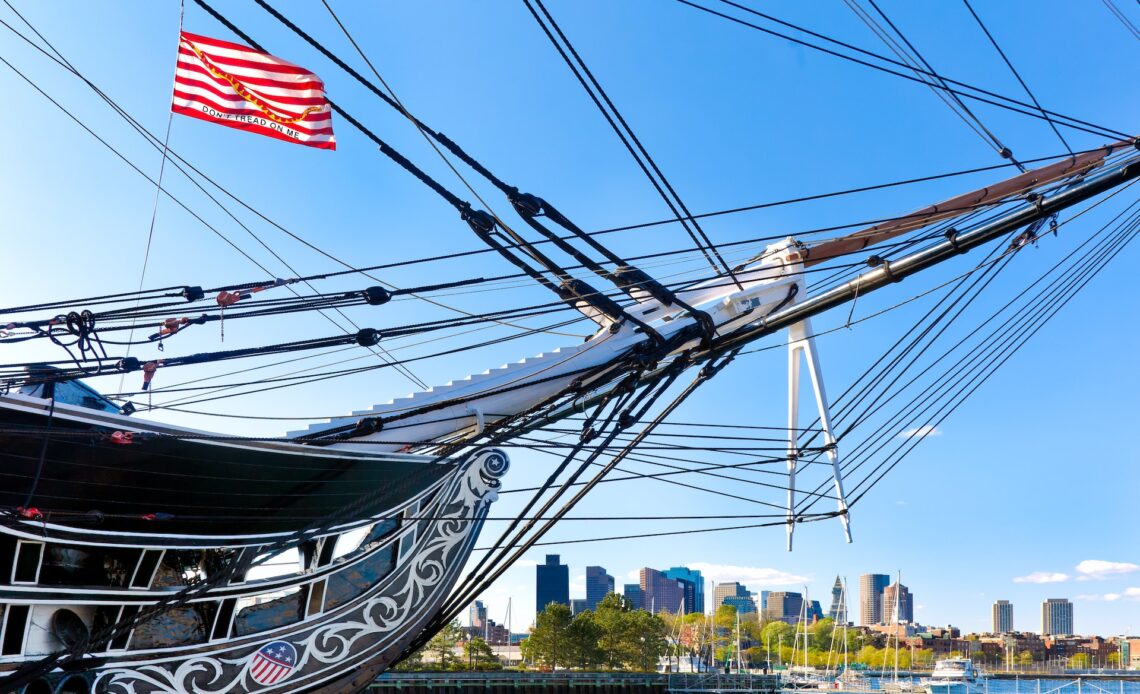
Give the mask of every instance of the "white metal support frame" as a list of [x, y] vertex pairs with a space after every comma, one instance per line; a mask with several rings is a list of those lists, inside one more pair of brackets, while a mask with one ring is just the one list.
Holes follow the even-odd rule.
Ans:
[[800, 451], [798, 421], [801, 384], [801, 355], [807, 365], [817, 406], [827, 455], [832, 465], [834, 485], [840, 519], [847, 543], [852, 541], [849, 518], [836, 441], [833, 431], [820, 363], [810, 319], [806, 319], [788, 327], [788, 371], [789, 381], [788, 404], [788, 440], [787, 463], [788, 480], [787, 503], [787, 550], [792, 551], [795, 524], [797, 520], [795, 512], [796, 490], [796, 475]]

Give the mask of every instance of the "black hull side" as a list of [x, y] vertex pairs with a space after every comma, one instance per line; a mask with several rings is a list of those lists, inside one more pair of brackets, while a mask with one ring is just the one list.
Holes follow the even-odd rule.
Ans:
[[[231, 536], [237, 526], [247, 535], [285, 533], [338, 513], [366, 493], [373, 508], [387, 508], [415, 495], [445, 476], [451, 466], [420, 457], [395, 454], [371, 455], [289, 443], [195, 440], [186, 431], [62, 405], [49, 415], [46, 400], [0, 397], [0, 508], [34, 507], [43, 513], [46, 521], [103, 531], [172, 535]], [[130, 444], [117, 443], [116, 432], [131, 432]]]
[[[52, 692], [66, 681], [85, 688], [75, 690], [115, 694], [199, 693], [238, 694], [249, 692], [351, 692], [364, 690], [375, 675], [392, 665], [439, 610], [469, 556], [508, 465], [504, 453], [486, 449], [448, 467], [450, 474], [434, 489], [409, 502], [398, 514], [406, 519], [420, 513], [432, 519], [400, 523], [398, 531], [376, 545], [367, 545], [362, 552], [329, 562], [326, 571], [308, 569], [294, 574], [290, 584], [308, 606], [299, 619], [287, 624], [265, 626], [252, 633], [218, 634], [194, 644], [163, 647], [135, 645], [138, 629], [128, 645], [96, 654], [86, 664], [87, 670], [52, 673], [35, 685]], [[360, 575], [359, 562], [384, 551], [391, 551], [392, 568], [345, 599], [331, 601], [337, 577]], [[258, 652], [284, 644], [295, 650], [295, 665], [287, 674], [271, 684], [258, 680]], [[234, 589], [250, 597], [278, 595], [281, 585], [262, 582], [218, 586], [192, 604], [219, 606], [232, 599]], [[59, 646], [37, 634], [39, 646], [18, 659], [0, 657], [0, 669], [9, 669]], [[63, 606], [33, 601], [29, 630]], [[0, 604], [27, 604], [31, 596], [12, 589], [0, 587]], [[123, 598], [111, 590], [103, 600], [115, 602]], [[79, 602], [72, 609], [83, 611]]]

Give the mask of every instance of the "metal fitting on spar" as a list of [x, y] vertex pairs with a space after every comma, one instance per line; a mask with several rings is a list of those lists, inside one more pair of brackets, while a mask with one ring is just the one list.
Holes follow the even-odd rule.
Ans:
[[868, 258], [867, 263], [868, 267], [876, 268], [881, 267], [885, 277], [892, 282], [900, 282], [902, 278], [894, 275], [891, 269], [890, 262], [877, 255], [873, 255]]

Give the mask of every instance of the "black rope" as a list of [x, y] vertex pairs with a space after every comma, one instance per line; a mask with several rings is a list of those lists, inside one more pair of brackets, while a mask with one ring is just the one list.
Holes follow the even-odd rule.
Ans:
[[[528, 9], [553, 45], [637, 163], [675, 217], [705, 256], [713, 269], [717, 269], [710, 252], [735, 282], [735, 277], [731, 268], [723, 259], [715, 246], [681, 200], [674, 189], [578, 53], [540, 0], [533, 0], [549, 23], [550, 29], [533, 7], [530, 0], [523, 0]], [[574, 59], [570, 58], [551, 32], [550, 28], [554, 30]], [[609, 108], [608, 112], [599, 99], [599, 95]], [[583, 71], [590, 82], [581, 76]]]
[[[921, 392], [916, 396], [877, 430], [865, 438], [863, 444], [851, 450], [845, 455], [844, 460], [843, 467], [845, 474], [857, 469], [864, 463], [860, 462], [856, 464], [854, 462], [860, 460], [861, 448], [865, 448], [870, 445], [876, 440], [883, 440], [893, 425], [891, 421], [905, 415], [909, 408], [920, 398], [925, 395], [929, 397], [934, 393], [938, 392], [937, 389], [930, 389]], [[936, 366], [949, 356], [959, 347], [985, 327], [985, 325], [994, 320], [1003, 312], [1013, 304], [1019, 297], [1024, 296], [1024, 292], [1007, 303], [992, 314], [991, 317], [976, 327], [967, 335], [959, 340], [957, 344], [951, 347], [934, 359], [933, 363], [928, 366], [910, 380], [902, 389], [896, 390], [895, 394], [890, 396], [888, 400], [893, 400], [908, 387], [915, 384], [917, 380], [928, 373]], [[962, 357], [953, 365], [947, 369], [945, 373], [949, 374], [956, 368], [963, 364], [969, 363], [974, 357], [975, 351], [986, 345], [983, 343]], [[836, 426], [841, 425], [846, 416], [846, 411], [848, 408], [848, 404], [844, 403], [837, 409], [836, 420]], [[1048, 271], [1039, 279], [1030, 285], [1030, 289], [1039, 282], [1066, 260], [1062, 259], [1058, 264]], [[867, 388], [880, 385], [881, 381], [877, 376], [874, 381], [864, 388], [864, 393], [869, 392]], [[902, 341], [906, 336], [905, 334], [886, 354], [890, 354]], [[1017, 325], [1019, 322], [1016, 316], [1006, 323], [1008, 325]], [[929, 312], [919, 321], [919, 325], [925, 320], [930, 317], [931, 312]], [[1012, 255], [1013, 250], [1007, 250], [1002, 257], [1008, 257]], [[841, 397], [845, 397], [854, 387], [854, 383]], [[1091, 243], [1096, 237], [1094, 236], [1086, 241], [1081, 247], [1086, 244]], [[887, 370], [897, 364], [897, 360], [887, 367]], [[861, 378], [868, 375], [871, 370], [867, 370]], [[824, 485], [822, 484], [816, 487], [817, 492]], [[841, 439], [845, 437], [847, 432], [840, 434]], [[910, 330], [916, 330], [918, 325]], [[876, 364], [883, 360], [883, 356]], [[884, 369], [883, 374], [888, 373]], [[889, 443], [889, 438], [885, 440]]]
[[1111, 0], [1103, 0], [1104, 4], [1117, 20], [1138, 40], [1140, 40], [1140, 30]]
[[[958, 107], [982, 130], [991, 141], [995, 149], [1003, 158], [1007, 158], [1016, 165], [1021, 172], [1026, 172], [1025, 166], [1015, 158], [1011, 150], [1007, 147], [1001, 141], [962, 100], [957, 94], [952, 91], [944, 78], [936, 72], [930, 64], [877, 4], [874, 0], [867, 0], [876, 11], [880, 15], [926, 69], [926, 73], [932, 76], [943, 88]], [[1049, 118], [1042, 112], [1043, 117]]]
[[[1098, 274], [1102, 271], [1109, 261], [1121, 252], [1140, 232], [1137, 222], [1133, 222], [1130, 228], [1116, 241], [1111, 253], [1101, 258], [1099, 262], [1092, 265], [1090, 271], [1069, 291], [1068, 295], [1028, 332], [1022, 334], [1021, 341], [1006, 352], [1002, 359], [998, 362], [981, 377], [975, 380], [965, 392], [959, 391], [961, 395], [956, 403], [936, 413], [933, 425], [935, 427], [948, 417], [979, 388], [1034, 335]], [[871, 482], [866, 489], [856, 495], [852, 501], [858, 501], [909, 453], [918, 442], [914, 441], [910, 448], [898, 454], [896, 459]]]
[[[929, 86], [931, 83], [919, 77], [878, 65], [752, 23], [695, 3], [690, 0], [675, 0], [682, 4], [746, 27], [870, 68]], [[947, 89], [961, 96], [1036, 118], [1042, 117], [1032, 106], [1011, 98], [946, 77], [947, 82], [1006, 101], [1005, 103], [952, 88]], [[911, 70], [916, 69], [899, 61], [851, 45], [787, 22], [728, 0], [719, 0], [723, 3], [760, 17], [868, 56]], [[1047, 111], [1060, 125], [1096, 135], [1124, 139], [1132, 138], [1129, 134], [1051, 111]], [[1009, 104], [1021, 105], [1024, 109]]]
[[[1038, 315], [1057, 303], [1056, 295], [1047, 293], [1048, 287], [1029, 300], [1023, 308], [1002, 323], [986, 337], [980, 339], [978, 345], [963, 355], [935, 381], [948, 384], [921, 392], [901, 409], [893, 418], [900, 422], [899, 415], [906, 416], [923, 402], [928, 402], [939, 393], [953, 387], [953, 383], [946, 381], [946, 376], [956, 370], [981, 368], [976, 365], [985, 363], [982, 355], [999, 353], [1009, 341], [1000, 336], [1022, 334], [1033, 328], [1034, 322], [1026, 312], [1036, 310]], [[950, 355], [967, 340], [977, 335], [985, 325], [995, 320], [1019, 299], [1026, 296], [1026, 291], [1041, 282], [1075, 255], [1075, 250], [1045, 272], [1024, 291], [995, 311], [989, 318], [947, 350], [925, 369], [924, 374]], [[844, 470], [845, 474], [858, 469], [864, 462], [854, 463], [862, 457], [866, 461], [870, 453], [861, 457], [856, 449], [845, 459]], [[866, 440], [867, 445], [874, 442], [876, 434], [882, 443], [879, 448], [892, 440], [893, 432], [887, 438], [888, 427], [896, 426], [888, 421], [878, 431]], [[1101, 262], [1096, 255], [1083, 261], [1090, 267], [1102, 267]], [[919, 423], [917, 418], [897, 425], [900, 429]], [[1096, 240], [1097, 234], [1083, 242], [1078, 249]], [[1064, 277], [1072, 277], [1072, 271], [1066, 271]], [[908, 385], [915, 383], [914, 378]]]
[[1042, 115], [1068, 152], [1072, 153], [1072, 149], [1057, 127], [1056, 123], [1050, 118], [1028, 86], [999, 45], [968, 0], [962, 0], [966, 7], [1000, 56]]

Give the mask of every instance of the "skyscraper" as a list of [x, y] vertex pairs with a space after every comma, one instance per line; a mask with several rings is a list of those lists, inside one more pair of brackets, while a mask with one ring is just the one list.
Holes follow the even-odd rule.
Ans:
[[1073, 605], [1068, 599], [1048, 599], [1042, 603], [1042, 636], [1057, 635], [1070, 635], [1074, 633], [1073, 620]]
[[899, 612], [897, 618], [898, 623], [908, 623], [913, 622], [913, 597], [907, 587], [896, 582], [884, 588], [881, 598], [882, 624], [892, 624], [896, 623], [895, 609], [897, 604]]
[[571, 615], [576, 615], [588, 609], [586, 599], [571, 599], [570, 601]]
[[770, 621], [781, 621], [794, 625], [798, 623], [803, 606], [803, 595], [797, 592], [783, 591], [771, 591], [768, 596], [767, 607], [763, 616]]
[[642, 597], [642, 609], [655, 613], [665, 612], [678, 613], [684, 608], [685, 591], [681, 583], [659, 571], [645, 566], [640, 571], [640, 586]]
[[767, 590], [762, 590], [759, 594], [760, 599], [758, 603], [758, 611], [762, 613], [766, 612], [768, 598], [771, 592]]
[[469, 620], [472, 628], [478, 631], [485, 629], [487, 622], [487, 609], [482, 601], [476, 600], [471, 606], [469, 610]]
[[860, 578], [860, 623], [865, 626], [876, 625], [882, 623], [882, 592], [890, 584], [890, 576], [883, 574], [863, 574]]
[[623, 595], [630, 609], [636, 610], [643, 609], [643, 602], [640, 584], [624, 584], [623, 589]]
[[542, 612], [548, 604], [554, 602], [569, 606], [569, 589], [568, 566], [560, 563], [560, 556], [547, 554], [545, 564], [541, 564], [536, 567], [536, 612]]
[[1013, 608], [1011, 603], [1007, 600], [999, 600], [994, 603], [992, 609], [993, 627], [992, 631], [996, 634], [1001, 634], [1013, 632]]
[[820, 603], [818, 600], [812, 600], [808, 608], [807, 618], [810, 623], [818, 620], [822, 620], [824, 617]]
[[736, 596], [726, 596], [722, 602], [722, 606], [731, 606], [741, 615], [753, 613], [757, 612], [756, 604], [754, 600], [751, 596], [746, 597]]
[[586, 602], [588, 610], [595, 610], [599, 602], [609, 593], [614, 592], [615, 582], [614, 577], [608, 574], [603, 567], [589, 565], [586, 569]]
[[835, 624], [843, 624], [847, 623], [847, 613], [846, 598], [842, 581], [838, 575], [831, 591], [832, 597], [831, 604], [828, 611], [828, 617], [834, 620]]
[[[726, 598], [741, 598], [750, 599], [751, 594], [743, 584], [736, 582], [728, 582], [715, 585], [713, 595], [714, 601], [713, 608], [714, 612], [725, 602]], [[732, 604], [737, 607], [739, 613], [741, 610], [742, 603], [734, 602]]]
[[684, 589], [685, 605], [685, 614], [703, 613], [705, 608], [704, 601], [704, 579], [700, 572], [686, 567], [673, 567], [663, 573], [667, 577], [679, 581]]

